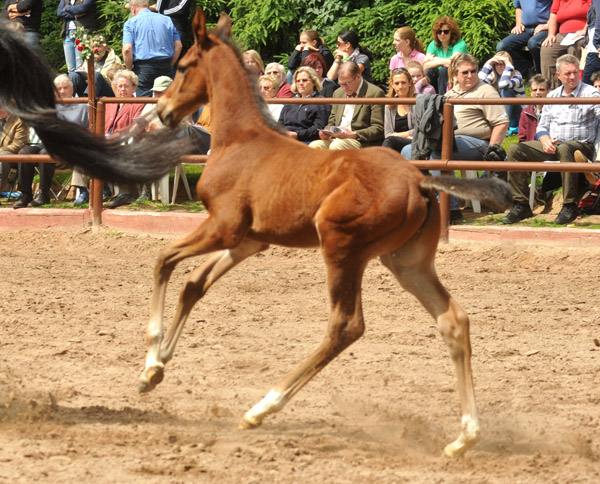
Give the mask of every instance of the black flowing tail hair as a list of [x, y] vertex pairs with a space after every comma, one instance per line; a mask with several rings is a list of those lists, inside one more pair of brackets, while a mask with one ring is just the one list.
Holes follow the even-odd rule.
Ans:
[[174, 130], [164, 129], [146, 133], [143, 123], [134, 123], [129, 131], [117, 137], [108, 138], [97, 136], [78, 126], [60, 119], [56, 116], [55, 91], [51, 70], [32, 47], [24, 43], [17, 32], [0, 23], [0, 104], [35, 130], [50, 155], [72, 166], [77, 166], [90, 175], [107, 181], [144, 182], [156, 180], [168, 172], [181, 156], [192, 153], [194, 146], [190, 138], [176, 138]]

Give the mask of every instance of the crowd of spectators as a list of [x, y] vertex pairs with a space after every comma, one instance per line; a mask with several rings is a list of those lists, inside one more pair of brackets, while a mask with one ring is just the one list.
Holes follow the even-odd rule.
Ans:
[[[497, 53], [482, 63], [470, 54], [457, 20], [445, 15], [433, 21], [430, 42], [426, 46], [409, 25], [397, 29], [390, 40], [396, 52], [389, 61], [390, 76], [386, 86], [378, 86], [371, 74], [373, 55], [354, 31], [344, 30], [337, 35], [335, 48], [329, 48], [316, 30], [303, 30], [286, 66], [276, 62], [265, 63], [256, 49], [243, 52], [243, 60], [250, 77], [265, 99], [298, 97], [303, 99], [384, 97], [395, 98], [417, 98], [417, 104], [303, 104], [267, 103], [272, 117], [285, 127], [290, 137], [317, 149], [357, 149], [378, 144], [396, 150], [408, 159], [423, 157], [420, 120], [429, 105], [439, 110], [446, 98], [524, 98], [527, 80], [533, 97], [600, 96], [600, 31], [596, 27], [600, 0], [514, 0], [515, 23], [510, 33], [497, 44]], [[595, 106], [522, 105], [455, 105], [454, 160], [484, 160], [488, 146], [500, 144], [506, 135], [519, 134], [519, 142], [509, 150], [508, 160], [556, 160], [595, 159], [594, 141], [597, 137], [599, 108]], [[122, 52], [112, 51], [103, 35], [93, 36], [96, 95], [100, 96], [133, 97], [159, 97], [173, 77], [189, 21], [191, 0], [158, 0], [154, 6], [146, 0], [129, 0], [124, 6], [132, 15], [124, 24]], [[67, 74], [55, 78], [60, 97], [87, 96], [87, 72], [77, 49], [76, 38], [81, 30], [93, 35], [99, 24], [94, 0], [60, 0], [56, 14], [63, 22], [62, 36]], [[3, 12], [11, 26], [21, 30], [27, 44], [38, 46], [42, 0], [6, 0]], [[0, 108], [1, 152], [19, 153], [44, 152], [34, 136], [6, 111]], [[40, 166], [40, 191], [34, 198], [31, 187], [33, 165], [18, 168], [20, 198], [14, 208], [46, 204], [54, 165], [44, 164]], [[127, 103], [106, 105], [106, 136], [128, 129], [135, 119], [153, 107]], [[514, 223], [533, 215], [527, 201], [527, 174], [522, 172], [508, 174], [516, 206], [502, 222]], [[581, 186], [578, 174], [563, 174], [564, 206], [555, 223], [571, 223], [578, 214], [577, 203]], [[151, 197], [147, 186], [137, 198], [134, 186], [118, 187], [120, 192], [107, 206], [112, 208]], [[198, 136], [199, 153], [209, 151], [210, 131], [190, 120], [181, 132]], [[79, 190], [75, 206], [89, 201], [84, 176], [76, 173], [73, 183]], [[463, 220], [458, 200], [451, 197], [451, 221]], [[83, 111], [69, 114], [65, 109], [60, 116], [72, 116], [79, 125], [88, 123]], [[205, 105], [199, 114], [209, 128], [210, 108]], [[425, 154], [432, 159], [440, 158], [439, 145]], [[3, 181], [10, 179], [10, 165], [2, 164]]]

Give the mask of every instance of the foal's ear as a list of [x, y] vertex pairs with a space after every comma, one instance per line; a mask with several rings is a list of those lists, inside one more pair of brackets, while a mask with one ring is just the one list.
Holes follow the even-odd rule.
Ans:
[[222, 12], [216, 27], [216, 32], [221, 38], [230, 39], [232, 30], [232, 25], [230, 17], [224, 12]]
[[192, 29], [193, 31], [195, 42], [200, 46], [204, 45], [208, 37], [206, 27], [206, 21], [205, 16], [201, 8], [197, 8], [193, 21]]

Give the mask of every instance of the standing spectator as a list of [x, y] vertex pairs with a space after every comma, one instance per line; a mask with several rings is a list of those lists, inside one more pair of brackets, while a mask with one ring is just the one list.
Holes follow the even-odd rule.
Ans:
[[[533, 161], [556, 160], [570, 163], [575, 162], [574, 152], [579, 150], [583, 156], [589, 159], [593, 158], [594, 148], [593, 144], [597, 136], [600, 113], [600, 104], [590, 104], [558, 105], [544, 105], [534, 140], [511, 145], [508, 152], [508, 160], [517, 161]], [[567, 54], [560, 57], [556, 63], [556, 73], [562, 85], [548, 94], [548, 98], [577, 97], [600, 97], [600, 92], [593, 87], [585, 84], [579, 80], [579, 58]], [[506, 224], [512, 224], [534, 215], [528, 203], [528, 183], [530, 174], [526, 172], [509, 172], [508, 178], [513, 194], [514, 207], [502, 222]], [[553, 223], [564, 225], [572, 222], [579, 215], [577, 204], [579, 197], [579, 173], [561, 173], [563, 190], [563, 207]]]
[[337, 41], [337, 48], [334, 54], [334, 62], [327, 74], [327, 77], [335, 81], [338, 81], [338, 74], [341, 64], [347, 61], [352, 61], [358, 65], [362, 79], [370, 83], [374, 83], [371, 73], [371, 62], [373, 58], [372, 54], [369, 49], [359, 44], [359, 37], [356, 32], [348, 30], [343, 30], [338, 34]]
[[407, 62], [406, 67], [410, 73], [413, 80], [414, 85], [416, 94], [436, 94], [435, 88], [431, 84], [428, 77], [425, 75], [425, 71], [423, 66], [420, 62], [412, 61]]
[[406, 64], [410, 61], [416, 61], [422, 63], [425, 56], [424, 51], [423, 44], [420, 39], [416, 38], [416, 35], [413, 29], [407, 26], [403, 26], [395, 31], [393, 39], [393, 44], [397, 54], [392, 57], [390, 61], [390, 72], [397, 68], [406, 67]]
[[[334, 104], [328, 122], [330, 128], [335, 127], [339, 131], [333, 135], [329, 132], [319, 131], [319, 140], [310, 143], [310, 147], [322, 149], [359, 149], [366, 146], [380, 145], [383, 140], [383, 105]], [[339, 69], [338, 78], [341, 88], [334, 92], [334, 98], [349, 98], [384, 97], [383, 90], [363, 79], [358, 65], [351, 60], [343, 63]]]
[[295, 70], [300, 66], [307, 56], [313, 53], [317, 53], [321, 55], [325, 61], [326, 65], [324, 72], [327, 72], [333, 63], [334, 59], [330, 49], [325, 44], [323, 40], [315, 30], [310, 29], [302, 32], [299, 37], [299, 43], [291, 54], [287, 63], [288, 71], [288, 78], [286, 79], [288, 83], [292, 82], [292, 77]]
[[[525, 93], [522, 76], [519, 71], [514, 69], [511, 56], [508, 52], [500, 51], [486, 62], [479, 73], [479, 78], [484, 82], [491, 85], [497, 89], [501, 97], [525, 97]], [[519, 130], [519, 121], [522, 108], [520, 105], [506, 105], [505, 107], [509, 120], [509, 126], [508, 135], [518, 134]]]
[[243, 52], [243, 60], [247, 70], [258, 78], [264, 74], [264, 63], [260, 55], [256, 50], [251, 49]]
[[157, 0], [155, 5], [151, 6], [150, 8], [155, 11], [172, 19], [172, 21], [179, 35], [181, 41], [183, 45], [185, 39], [185, 35], [188, 29], [190, 17], [190, 8], [195, 2], [192, 0]]
[[[24, 147], [28, 140], [29, 128], [18, 117], [13, 115], [0, 104], [0, 156], [4, 154], [16, 154]], [[9, 176], [12, 163], [0, 162], [1, 167], [0, 174], [0, 185], [6, 185], [9, 181]]]
[[[540, 74], [541, 70], [540, 61], [540, 53], [541, 45], [548, 35], [548, 22], [552, 0], [514, 0], [513, 4], [515, 8], [515, 25], [510, 34], [499, 42], [496, 47], [496, 52], [507, 51], [514, 60], [515, 68], [522, 73], [527, 74], [533, 66], [534, 73]], [[527, 51], [523, 50], [527, 46]]]
[[43, 4], [42, 0], [6, 0], [5, 3], [3, 16], [7, 16], [10, 21], [22, 24], [24, 28], [24, 41], [28, 44], [34, 47], [39, 47], [39, 33], [43, 8]]
[[449, 80], [448, 71], [452, 57], [462, 53], [467, 53], [468, 49], [467, 45], [461, 38], [461, 32], [456, 20], [448, 16], [442, 16], [435, 21], [432, 27], [432, 40], [428, 46], [426, 55], [423, 61], [427, 76], [439, 95], [446, 92]]
[[334, 91], [339, 88], [339, 85], [334, 81], [324, 76], [327, 71], [326, 61], [321, 54], [317, 52], [313, 52], [303, 59], [301, 66], [310, 67], [314, 69], [322, 86], [320, 92], [323, 97], [331, 97]]
[[60, 35], [63, 40], [63, 46], [66, 64], [69, 73], [73, 72], [80, 67], [81, 63], [79, 52], [76, 47], [76, 33], [77, 27], [83, 27], [88, 34], [94, 32], [97, 28], [97, 14], [95, 0], [61, 0], [57, 9], [57, 15], [59, 19], [63, 20], [62, 30]]
[[[415, 105], [391, 104], [386, 106], [384, 113], [384, 140], [382, 146], [391, 148], [400, 153], [405, 146], [411, 144], [414, 124], [414, 115]], [[402, 98], [415, 97], [415, 89], [412, 77], [406, 68], [397, 68], [392, 71], [389, 81], [389, 90], [386, 97], [393, 98]]]
[[[107, 103], [105, 110], [105, 135], [112, 135], [128, 129], [136, 117], [139, 117], [144, 106], [143, 104], [111, 103]], [[118, 98], [132, 98], [138, 86], [138, 77], [134, 72], [126, 70], [121, 70], [116, 73], [113, 81], [113, 87]], [[133, 193], [136, 189], [131, 185], [127, 186], [119, 185], [120, 193], [108, 204], [107, 208], [116, 208], [120, 206], [132, 203], [136, 198]]]
[[[552, 4], [548, 24], [548, 35], [542, 44], [540, 55], [541, 63], [541, 72], [551, 83], [552, 88], [558, 87], [559, 82], [556, 76], [556, 61], [558, 57], [568, 53], [580, 57], [585, 40], [587, 25], [587, 14], [591, 4], [591, 0], [554, 0]], [[563, 46], [563, 42], [568, 42], [567, 34], [573, 39], [567, 44]]]
[[286, 74], [284, 66], [278, 63], [271, 63], [266, 66], [265, 70], [265, 74], [272, 77], [276, 78], [279, 84], [279, 88], [275, 97], [280, 98], [290, 98], [294, 96], [291, 90], [291, 86], [286, 82]]
[[[324, 129], [327, 123], [331, 109], [331, 105], [326, 105], [310, 104], [306, 105], [300, 104], [286, 104], [282, 110], [279, 119], [279, 123], [285, 127], [289, 136], [306, 144], [319, 138], [318, 134], [320, 130]], [[300, 66], [294, 73], [294, 82], [292, 86], [292, 91], [299, 94], [303, 98], [310, 98], [323, 97], [319, 92], [321, 89], [320, 81], [316, 73], [312, 68]]]
[[[492, 144], [501, 144], [505, 137], [509, 124], [505, 109], [500, 105], [476, 104], [478, 105], [457, 105], [454, 111], [457, 128], [454, 132], [454, 148], [451, 159], [460, 160], [483, 160], [488, 146]], [[446, 98], [467, 99], [499, 99], [498, 91], [491, 86], [482, 82], [478, 76], [478, 60], [472, 55], [463, 53], [456, 56], [452, 63], [456, 65], [455, 82], [451, 90], [446, 93]], [[455, 223], [462, 219], [459, 202], [456, 197], [450, 196], [450, 223]], [[411, 159], [411, 145], [402, 149], [402, 155], [407, 159]], [[441, 152], [435, 151], [431, 154], [430, 159], [441, 159]], [[432, 170], [433, 175], [441, 172]]]
[[[18, 188], [21, 193], [20, 199], [13, 205], [14, 209], [23, 208], [28, 206], [36, 207], [50, 203], [50, 191], [55, 169], [55, 163], [39, 163], [38, 168], [40, 177], [39, 190], [35, 198], [33, 198], [33, 180], [35, 173], [35, 163], [19, 163], [18, 182]], [[57, 118], [68, 121], [87, 129], [89, 128], [89, 108], [87, 104], [64, 104], [57, 103]], [[73, 86], [68, 75], [62, 74], [53, 79], [58, 99], [68, 99], [73, 97]], [[46, 150], [33, 133], [30, 144], [19, 151], [19, 154], [47, 154]], [[81, 193], [87, 194], [87, 183], [83, 174], [75, 168], [73, 175], [72, 186], [79, 187], [84, 192], [80, 192], [80, 198], [82, 197]], [[80, 203], [73, 204], [78, 205], [87, 201], [89, 197], [85, 196], [85, 200]]]
[[148, 7], [148, 0], [131, 0], [130, 6], [133, 17], [127, 20], [124, 25], [123, 48], [122, 47], [123, 58], [127, 69], [133, 71], [138, 77], [137, 96], [142, 97], [151, 95], [151, 89], [155, 79], [163, 75], [172, 76], [173, 66], [176, 62], [182, 49], [181, 41], [171, 19], [161, 14], [152, 12]]

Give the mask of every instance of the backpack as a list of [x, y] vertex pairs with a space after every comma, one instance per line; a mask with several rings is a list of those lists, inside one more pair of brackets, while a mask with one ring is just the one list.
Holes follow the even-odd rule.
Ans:
[[590, 185], [590, 189], [587, 191], [585, 193], [580, 200], [578, 205], [581, 213], [587, 215], [600, 214], [600, 179], [598, 179], [594, 185]]

